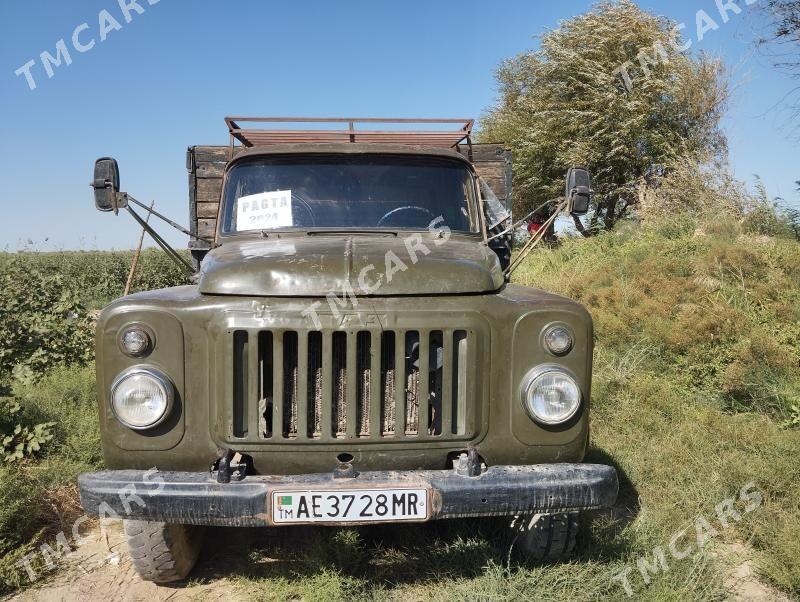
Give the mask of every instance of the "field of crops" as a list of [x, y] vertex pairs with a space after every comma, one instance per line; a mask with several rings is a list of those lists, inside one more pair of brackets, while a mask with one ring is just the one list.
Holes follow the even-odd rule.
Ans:
[[[192, 579], [203, 582], [223, 566], [232, 589], [265, 599], [563, 599], [626, 598], [626, 584], [637, 597], [654, 600], [721, 599], [731, 589], [730, 576], [746, 562], [753, 566], [760, 588], [800, 597], [800, 256], [800, 246], [792, 236], [752, 235], [734, 221], [699, 222], [688, 218], [650, 227], [624, 223], [617, 231], [535, 252], [515, 276], [518, 282], [563, 294], [587, 304], [595, 319], [597, 344], [594, 382], [591, 460], [615, 464], [623, 478], [620, 502], [613, 511], [584, 517], [578, 554], [570, 564], [531, 567], [516, 559], [495, 520], [399, 527], [303, 531], [303, 537], [217, 534]], [[3, 466], [0, 470], [0, 594], [26, 585], [26, 576], [13, 563], [79, 513], [74, 483], [76, 473], [101, 466], [92, 369], [92, 311], [122, 291], [131, 257], [129, 253], [0, 254], [0, 383], [3, 388]], [[159, 252], [146, 252], [135, 288], [144, 289], [183, 283], [185, 278]]]

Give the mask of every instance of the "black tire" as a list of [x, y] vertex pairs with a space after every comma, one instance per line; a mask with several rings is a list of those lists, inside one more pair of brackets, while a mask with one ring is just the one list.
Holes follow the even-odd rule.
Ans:
[[511, 525], [512, 532], [514, 539], [512, 546], [528, 560], [536, 562], [552, 563], [567, 559], [575, 549], [579, 527], [579, 512], [566, 513], [529, 515], [515, 517]]
[[201, 547], [203, 530], [199, 527], [185, 525], [156, 522], [125, 520], [124, 525], [129, 551], [135, 569], [142, 579], [158, 583], [167, 583], [182, 580], [189, 574], [195, 564]]

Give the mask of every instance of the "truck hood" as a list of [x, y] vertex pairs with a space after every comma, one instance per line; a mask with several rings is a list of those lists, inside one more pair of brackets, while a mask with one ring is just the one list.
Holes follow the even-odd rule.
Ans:
[[209, 253], [203, 262], [199, 277], [200, 293], [249, 296], [276, 296], [321, 297], [332, 293], [338, 296], [345, 294], [382, 296], [481, 293], [496, 291], [503, 286], [504, 277], [496, 254], [481, 242], [454, 236], [448, 239], [437, 239], [427, 234], [404, 236], [325, 235], [312, 235], [271, 240], [251, 240], [229, 241]]

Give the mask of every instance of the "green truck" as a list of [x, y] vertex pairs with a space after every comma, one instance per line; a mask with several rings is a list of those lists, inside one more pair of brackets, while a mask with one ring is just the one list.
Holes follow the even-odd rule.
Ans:
[[[537, 561], [556, 561], [574, 549], [579, 511], [610, 507], [616, 499], [618, 484], [615, 468], [583, 462], [588, 446], [593, 337], [591, 316], [583, 306], [563, 297], [510, 283], [510, 155], [501, 146], [472, 144], [472, 120], [228, 118], [229, 147], [190, 147], [188, 154], [192, 266], [155, 233], [137, 211], [148, 208], [120, 189], [117, 163], [109, 157], [97, 160], [92, 185], [98, 210], [130, 213], [174, 259], [195, 272], [193, 285], [133, 294], [111, 303], [98, 319], [96, 345], [98, 403], [106, 470], [79, 476], [81, 498], [86, 512], [123, 518], [134, 565], [144, 579], [165, 583], [185, 578], [197, 560], [204, 526], [277, 527], [306, 524], [340, 526], [504, 515], [515, 534], [515, 547]], [[559, 210], [585, 213], [591, 193], [588, 173], [572, 168]]]

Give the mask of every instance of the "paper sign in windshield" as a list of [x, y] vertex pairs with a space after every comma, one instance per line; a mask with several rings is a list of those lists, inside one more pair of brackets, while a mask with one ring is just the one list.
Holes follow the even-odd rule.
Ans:
[[279, 190], [240, 197], [237, 202], [237, 231], [256, 230], [262, 230], [287, 227], [293, 226], [291, 190]]

